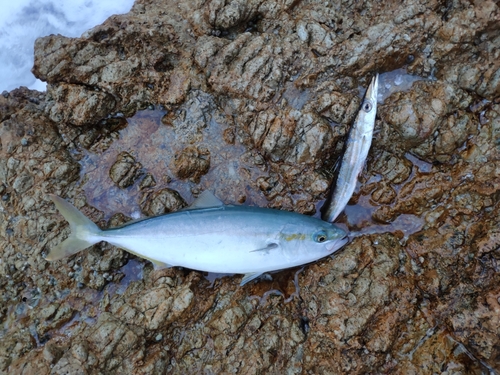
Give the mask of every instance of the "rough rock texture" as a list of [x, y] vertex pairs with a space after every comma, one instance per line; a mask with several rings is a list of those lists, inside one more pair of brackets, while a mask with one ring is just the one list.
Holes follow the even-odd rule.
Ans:
[[[36, 40], [34, 74], [49, 83], [46, 94], [20, 88], [0, 96], [0, 317], [0, 372], [29, 374], [270, 373], [358, 374], [371, 373], [487, 373], [500, 369], [500, 8], [496, 1], [413, 1], [401, 2], [353, 1], [312, 3], [304, 1], [170, 1], [138, 0], [128, 15], [113, 16], [79, 38], [49, 36]], [[240, 276], [209, 275], [179, 268], [155, 271], [150, 263], [102, 242], [70, 258], [48, 264], [44, 255], [68, 234], [69, 228], [47, 197], [50, 192], [67, 198], [101, 227], [121, 225], [138, 211], [151, 215], [179, 209], [204, 189], [214, 190], [225, 203], [249, 203], [314, 214], [334, 179], [332, 171], [360, 102], [358, 87], [365, 87], [374, 71], [386, 72], [401, 68], [423, 77], [408, 90], [391, 94], [379, 107], [375, 137], [361, 185], [341, 221], [349, 228], [365, 231], [335, 256], [305, 267], [274, 274], [274, 279], [239, 287]]]
[[139, 163], [137, 163], [133, 156], [126, 152], [123, 152], [118, 155], [115, 163], [111, 166], [109, 174], [114, 183], [118, 185], [121, 188], [125, 188], [133, 185], [136, 180], [140, 177], [140, 170], [143, 166]]
[[199, 183], [201, 176], [206, 174], [210, 167], [210, 151], [191, 146], [182, 150], [179, 154], [175, 155], [174, 162], [174, 168], [177, 176], [182, 179], [190, 179], [194, 182]]

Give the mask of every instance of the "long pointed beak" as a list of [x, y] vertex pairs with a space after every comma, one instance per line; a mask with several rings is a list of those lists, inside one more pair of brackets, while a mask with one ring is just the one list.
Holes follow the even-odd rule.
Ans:
[[380, 74], [376, 73], [371, 82], [365, 94], [365, 98], [367, 98], [371, 99], [373, 103], [377, 103], [378, 85], [378, 81], [379, 75]]

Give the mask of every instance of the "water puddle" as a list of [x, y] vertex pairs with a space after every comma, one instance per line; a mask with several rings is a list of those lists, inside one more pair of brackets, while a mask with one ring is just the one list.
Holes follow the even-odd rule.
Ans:
[[[229, 126], [223, 113], [217, 109], [212, 97], [202, 92], [188, 101], [173, 115], [161, 110], [149, 110], [141, 111], [131, 118], [127, 119], [127, 126], [115, 135], [116, 139], [103, 152], [80, 151], [83, 155], [80, 161], [84, 178], [82, 186], [86, 194], [89, 204], [104, 212], [107, 218], [118, 212], [136, 218], [141, 216], [138, 203], [145, 192], [139, 189], [140, 180], [130, 187], [123, 189], [119, 188], [110, 178], [109, 171], [121, 152], [128, 152], [138, 162], [142, 164], [142, 175], [151, 174], [157, 184], [145, 191], [156, 191], [167, 187], [176, 190], [188, 203], [194, 200], [194, 194], [206, 190], [210, 190], [227, 204], [238, 204], [243, 201], [248, 205], [266, 206], [268, 202], [259, 190], [245, 183], [248, 180], [255, 180], [264, 173], [252, 162], [244, 147], [235, 140], [233, 144], [226, 143], [224, 132]], [[199, 184], [177, 178], [173, 166], [174, 157], [185, 148], [193, 145], [210, 151], [210, 168], [207, 174], [202, 176]], [[164, 115], [173, 117], [166, 121]]]
[[[427, 81], [432, 79], [425, 78], [407, 73], [406, 69], [403, 68], [392, 71], [383, 73], [379, 75], [379, 87], [377, 99], [377, 103], [382, 103], [391, 95], [396, 92], [405, 91], [410, 90], [414, 82], [421, 81]], [[363, 91], [363, 96], [366, 89], [366, 87]]]
[[[418, 170], [421, 173], [430, 173], [432, 169], [433, 165], [432, 164], [422, 160], [410, 153], [405, 153], [405, 158], [409, 160]], [[409, 179], [413, 178], [412, 177], [411, 175]], [[411, 169], [414, 171], [415, 169], [416, 168]]]
[[[421, 230], [424, 226], [426, 222], [422, 217], [411, 214], [402, 214], [395, 218], [395, 220], [387, 224], [381, 224], [373, 219], [373, 214], [380, 207], [373, 205], [371, 198], [371, 193], [364, 195], [359, 195], [356, 203], [347, 205], [335, 224], [336, 225], [349, 232], [349, 237], [353, 238], [367, 234], [400, 233], [400, 237], [403, 242], [407, 240], [409, 236]], [[433, 167], [431, 163], [426, 162], [407, 152], [404, 157], [411, 162], [413, 166], [410, 174], [406, 181], [399, 184], [390, 184], [398, 194], [401, 188], [415, 177], [420, 175], [430, 173]], [[366, 185], [378, 182], [382, 179], [380, 175], [373, 175], [365, 183]], [[323, 206], [324, 200], [317, 203], [317, 211], [314, 217], [321, 218], [318, 208]], [[354, 195], [359, 194], [361, 184], [358, 182]]]
[[369, 195], [363, 195], [358, 198], [358, 202], [353, 205], [347, 205], [339, 219], [335, 224], [348, 231], [350, 239], [364, 235], [390, 233], [396, 234], [398, 232], [403, 234], [403, 240], [407, 240], [409, 236], [421, 230], [425, 224], [425, 220], [418, 216], [410, 214], [403, 214], [398, 216], [395, 220], [388, 224], [381, 224], [372, 219], [372, 215], [378, 207], [372, 205]]
[[124, 276], [119, 282], [115, 283], [111, 283], [107, 285], [104, 291], [108, 293], [109, 297], [111, 298], [118, 294], [120, 295], [124, 294], [126, 290], [131, 283], [135, 281], [141, 280], [143, 278], [144, 264], [143, 262], [136, 259], [130, 259], [124, 266], [120, 268], [119, 272], [123, 274]]

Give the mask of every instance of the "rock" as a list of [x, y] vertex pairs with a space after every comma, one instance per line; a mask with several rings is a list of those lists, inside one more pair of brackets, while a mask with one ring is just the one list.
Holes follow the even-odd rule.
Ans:
[[175, 211], [176, 211], [186, 206], [184, 199], [180, 196], [178, 192], [167, 188], [160, 190], [155, 192], [149, 195], [147, 194], [143, 196], [142, 206], [142, 210], [145, 214], [149, 216], [153, 216]]
[[[331, 373], [483, 373], [499, 367], [498, 338], [500, 235], [498, 228], [500, 179], [499, 10], [495, 1], [467, 2], [408, 1], [403, 8], [397, 2], [344, 2], [340, 5], [289, 1], [248, 1], [166, 2], [138, 0], [128, 14], [114, 16], [75, 39], [53, 34], [36, 40], [34, 74], [49, 83], [47, 94], [22, 88], [0, 95], [0, 272], [2, 339], [0, 345], [0, 372], [5, 373]], [[154, 270], [148, 262], [105, 243], [49, 264], [43, 257], [69, 234], [69, 228], [46, 195], [51, 192], [68, 199], [103, 228], [127, 223], [128, 216], [156, 215], [181, 209], [202, 191], [215, 187], [221, 200], [314, 214], [325, 198], [360, 100], [358, 87], [365, 87], [375, 70], [381, 73], [402, 68], [423, 78], [406, 91], [394, 92], [379, 105], [374, 141], [352, 205], [339, 220], [350, 230], [362, 231], [339, 252], [304, 268], [274, 273], [271, 280], [239, 286], [241, 276], [207, 276], [202, 272], [176, 268]], [[84, 181], [101, 182], [92, 173], [101, 170], [109, 187], [91, 190]], [[125, 131], [133, 140], [130, 147], [114, 150]], [[107, 207], [105, 201], [122, 204]]]
[[313, 162], [322, 157], [331, 146], [333, 137], [330, 127], [323, 120], [312, 113], [305, 113], [295, 110], [276, 113], [272, 111], [261, 112], [257, 117], [249, 126], [249, 133], [253, 140], [255, 145], [263, 151], [264, 155], [268, 156], [273, 162], [283, 161], [289, 163], [298, 163]]
[[399, 158], [389, 152], [384, 151], [380, 154], [376, 156], [374, 161], [371, 167], [375, 172], [379, 173], [384, 176], [388, 179], [394, 184], [399, 184], [403, 182], [408, 179], [412, 171], [412, 163], [408, 159], [404, 158]]
[[140, 188], [141, 190], [146, 188], [153, 187], [156, 185], [156, 182], [154, 178], [151, 174], [147, 173], [149, 174], [144, 175], [146, 176], [141, 180], [140, 184]]
[[46, 110], [51, 120], [55, 122], [68, 122], [71, 124], [79, 126], [86, 124], [94, 124], [105, 118], [115, 107], [115, 101], [112, 96], [102, 92], [97, 91], [93, 91], [78, 85], [65, 84], [55, 87], [49, 86], [47, 91], [48, 103]]
[[176, 176], [182, 179], [190, 179], [197, 184], [200, 180], [201, 176], [207, 173], [210, 167], [210, 153], [208, 150], [197, 147], [190, 146], [182, 150], [179, 154], [175, 155], [174, 162], [173, 160]]
[[136, 162], [133, 156], [126, 152], [121, 152], [117, 157], [116, 161], [111, 167], [109, 173], [111, 180], [121, 188], [125, 188], [130, 186], [134, 184], [137, 179], [141, 176], [142, 172], [142, 167], [141, 163]]
[[271, 99], [274, 91], [287, 75], [283, 70], [294, 51], [293, 45], [287, 40], [280, 44], [274, 34], [266, 34], [255, 36], [249, 33], [238, 34], [235, 40], [224, 46], [214, 54], [206, 68], [211, 72], [209, 80], [210, 85], [219, 93], [228, 92], [265, 102]]

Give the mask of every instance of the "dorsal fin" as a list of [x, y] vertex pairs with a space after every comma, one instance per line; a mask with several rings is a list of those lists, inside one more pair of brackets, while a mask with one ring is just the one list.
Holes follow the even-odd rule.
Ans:
[[189, 209], [203, 208], [220, 207], [224, 205], [214, 194], [207, 190], [206, 190], [201, 193], [189, 207]]

